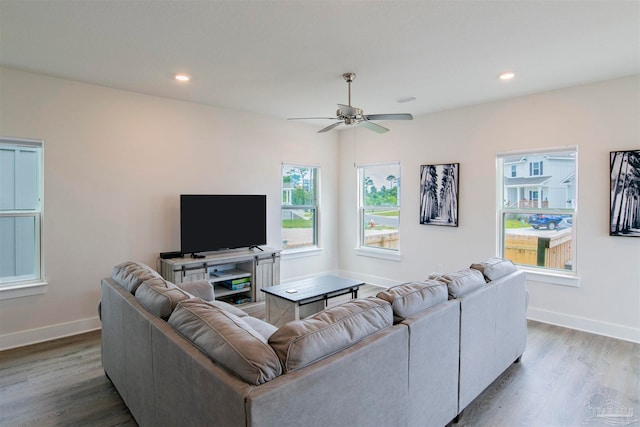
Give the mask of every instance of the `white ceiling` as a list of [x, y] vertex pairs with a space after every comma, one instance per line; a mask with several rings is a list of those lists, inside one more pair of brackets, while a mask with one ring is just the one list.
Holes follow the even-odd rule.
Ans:
[[[111, 87], [278, 117], [334, 116], [337, 103], [347, 103], [347, 88], [341, 74], [354, 71], [357, 76], [352, 88], [352, 104], [370, 113], [408, 112], [417, 115], [441, 110], [640, 73], [640, 1], [529, 0], [473, 1], [248, 1], [58, 1], [0, 0], [0, 65]], [[183, 85], [171, 79], [175, 72], [188, 72], [194, 79]], [[516, 80], [500, 82], [496, 74], [507, 69], [517, 72]], [[417, 97], [415, 102], [399, 104], [394, 99], [407, 96]], [[327, 124], [319, 120], [318, 128]]]

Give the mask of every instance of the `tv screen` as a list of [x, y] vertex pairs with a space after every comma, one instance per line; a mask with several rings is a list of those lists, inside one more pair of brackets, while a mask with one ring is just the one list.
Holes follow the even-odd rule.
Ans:
[[266, 204], [266, 195], [180, 195], [180, 214], [181, 252], [185, 254], [263, 245], [267, 243]]

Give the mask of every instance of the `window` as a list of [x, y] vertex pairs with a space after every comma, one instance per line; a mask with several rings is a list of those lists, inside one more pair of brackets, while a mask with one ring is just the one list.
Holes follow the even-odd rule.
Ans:
[[511, 177], [516, 177], [517, 175], [517, 166], [515, 165], [511, 165]]
[[359, 188], [359, 247], [374, 248], [392, 251], [399, 251], [400, 195], [400, 164], [394, 163], [392, 164], [384, 164], [360, 166], [358, 170]]
[[[500, 256], [511, 260], [517, 264], [549, 272], [551, 271], [577, 273], [575, 240], [577, 211], [576, 207], [577, 183], [576, 179], [577, 163], [577, 149], [564, 149], [512, 154], [498, 154], [498, 172], [499, 200], [503, 201], [498, 209], [500, 226]], [[531, 176], [525, 177], [513, 177], [512, 172], [515, 165], [528, 163]], [[543, 176], [543, 163], [546, 174]]]
[[543, 162], [541, 161], [535, 161], [537, 162], [532, 162], [529, 164], [530, 168], [530, 174], [531, 176], [535, 176], [542, 175], [543, 173]]
[[42, 213], [42, 141], [26, 140], [0, 137], [0, 236], [0, 286], [9, 284], [14, 285], [40, 282], [42, 278], [41, 235]]
[[282, 185], [281, 215], [282, 219], [282, 249], [298, 249], [318, 246], [318, 212], [319, 208], [318, 197], [319, 168], [299, 165], [283, 164], [281, 169]]

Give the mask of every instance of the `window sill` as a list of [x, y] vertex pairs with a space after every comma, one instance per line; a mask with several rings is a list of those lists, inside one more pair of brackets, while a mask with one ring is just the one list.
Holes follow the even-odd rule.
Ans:
[[400, 252], [381, 249], [368, 248], [364, 247], [356, 247], [355, 250], [356, 255], [361, 256], [376, 258], [394, 261], [401, 261], [401, 256]]
[[4, 300], [29, 296], [37, 295], [46, 293], [48, 284], [47, 282], [34, 282], [32, 283], [28, 283], [16, 284], [0, 286], [0, 300]]
[[521, 270], [526, 271], [527, 275], [527, 281], [537, 282], [556, 285], [572, 287], [580, 287], [580, 279], [578, 276], [570, 274], [564, 274], [557, 272], [545, 272], [535, 269], [529, 269], [520, 267]]
[[314, 256], [321, 255], [323, 251], [320, 247], [315, 246], [311, 247], [296, 249], [284, 249], [281, 254], [282, 259], [293, 259]]

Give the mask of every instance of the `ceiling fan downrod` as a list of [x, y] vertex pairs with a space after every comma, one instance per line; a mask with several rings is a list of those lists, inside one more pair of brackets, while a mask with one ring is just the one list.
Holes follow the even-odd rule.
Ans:
[[351, 106], [351, 84], [357, 75], [354, 73], [345, 73], [344, 72], [343, 77], [348, 84], [348, 105]]

